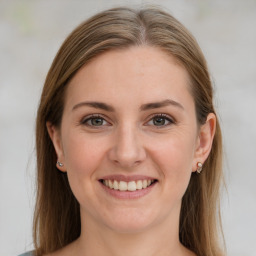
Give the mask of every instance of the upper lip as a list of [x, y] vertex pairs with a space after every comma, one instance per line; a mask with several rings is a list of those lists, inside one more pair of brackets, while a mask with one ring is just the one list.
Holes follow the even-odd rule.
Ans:
[[109, 175], [107, 176], [102, 177], [98, 180], [109, 180], [124, 181], [128, 182], [130, 181], [147, 180], [157, 180], [156, 178], [148, 176], [142, 175], [133, 175], [129, 176], [123, 175]]

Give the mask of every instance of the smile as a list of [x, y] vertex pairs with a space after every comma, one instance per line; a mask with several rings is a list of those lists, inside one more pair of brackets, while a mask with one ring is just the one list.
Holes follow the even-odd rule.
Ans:
[[145, 189], [150, 186], [157, 181], [155, 180], [147, 179], [132, 181], [131, 181], [128, 182], [120, 180], [122, 181], [103, 179], [105, 180], [100, 180], [103, 185], [109, 188], [114, 190], [125, 191], [133, 191]]

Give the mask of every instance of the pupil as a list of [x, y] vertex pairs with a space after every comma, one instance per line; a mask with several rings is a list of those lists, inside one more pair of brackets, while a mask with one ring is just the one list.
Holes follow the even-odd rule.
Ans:
[[103, 121], [101, 118], [96, 118], [92, 119], [92, 124], [96, 126], [98, 126], [102, 125]]
[[164, 125], [165, 123], [165, 119], [163, 118], [155, 118], [154, 121], [154, 125], [159, 126], [160, 125]]

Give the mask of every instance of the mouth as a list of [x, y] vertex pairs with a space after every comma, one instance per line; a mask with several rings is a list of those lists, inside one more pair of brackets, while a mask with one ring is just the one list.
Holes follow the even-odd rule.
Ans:
[[100, 179], [99, 181], [106, 187], [113, 190], [125, 192], [126, 191], [133, 192], [146, 189], [149, 187], [154, 185], [157, 181], [156, 179], [143, 179], [126, 181], [122, 180], [108, 179]]

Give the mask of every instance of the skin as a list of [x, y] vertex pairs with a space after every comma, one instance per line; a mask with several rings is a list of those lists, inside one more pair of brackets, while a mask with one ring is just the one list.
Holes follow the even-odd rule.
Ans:
[[[76, 241], [51, 255], [101, 255], [105, 256], [126, 255], [140, 256], [147, 255], [160, 255], [184, 256], [195, 255], [180, 244], [178, 235], [179, 231], [179, 217], [182, 197], [186, 191], [192, 172], [196, 171], [198, 162], [204, 162], [209, 154], [215, 130], [216, 120], [214, 114], [209, 114], [206, 123], [199, 127], [196, 118], [194, 101], [189, 89], [189, 77], [187, 71], [173, 58], [167, 55], [159, 49], [146, 46], [142, 46], [120, 50], [110, 51], [99, 56], [78, 71], [68, 86], [65, 102], [63, 117], [60, 130], [47, 122], [47, 128], [54, 145], [59, 161], [63, 163], [63, 167], [57, 166], [60, 170], [67, 173], [71, 188], [81, 207], [81, 235]], [[127, 199], [117, 198], [107, 193], [99, 181], [102, 177], [116, 174], [128, 177], [135, 175], [143, 175], [152, 177], [157, 180], [150, 192], [137, 198]], [[142, 105], [154, 102], [162, 102], [168, 99], [172, 101], [171, 104], [144, 110], [140, 109]], [[114, 111], [109, 111], [79, 103], [88, 102], [102, 102], [111, 106]], [[97, 126], [88, 119], [91, 114], [98, 114]], [[164, 113], [166, 117], [152, 117]]]

